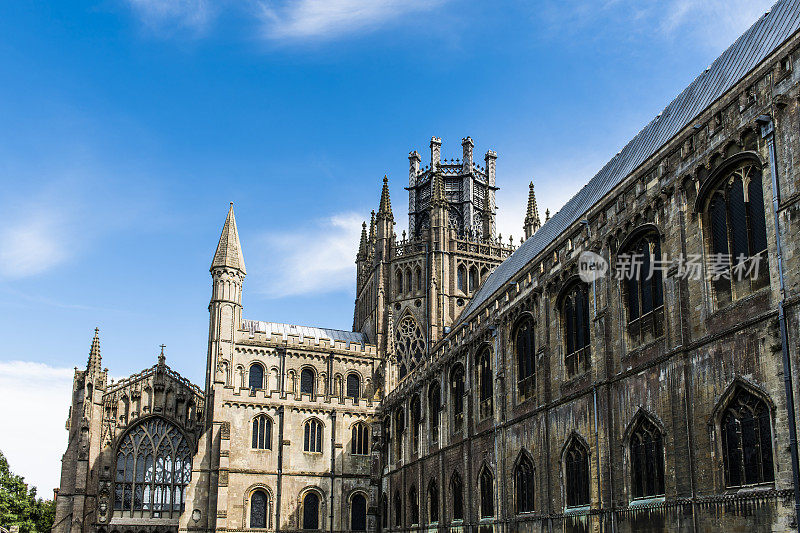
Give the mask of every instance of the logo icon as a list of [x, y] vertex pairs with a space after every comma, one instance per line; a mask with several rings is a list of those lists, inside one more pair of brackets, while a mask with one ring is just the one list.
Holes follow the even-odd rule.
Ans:
[[590, 251], [583, 251], [578, 258], [578, 273], [581, 280], [587, 283], [593, 282], [603, 277], [607, 272], [609, 267], [607, 262], [602, 256]]

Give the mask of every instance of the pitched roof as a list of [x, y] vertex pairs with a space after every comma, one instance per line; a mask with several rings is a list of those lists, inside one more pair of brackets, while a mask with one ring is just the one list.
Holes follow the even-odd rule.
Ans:
[[281, 335], [285, 341], [288, 335], [298, 335], [301, 340], [306, 339], [313, 339], [318, 342], [322, 338], [332, 341], [345, 341], [349, 347], [350, 343], [355, 343], [363, 345], [368, 343], [366, 334], [359, 332], [355, 332], [309, 326], [302, 326], [271, 322], [242, 319], [242, 326], [247, 329], [252, 333], [259, 333]]
[[218, 267], [228, 267], [240, 270], [242, 273], [246, 274], [245, 265], [241, 249], [233, 208], [233, 204], [231, 202], [229, 210], [212, 263], [211, 269]]
[[800, 29], [800, 0], [779, 0], [770, 11], [760, 18], [660, 113], [647, 125], [574, 196], [531, 237], [527, 240], [489, 276], [458, 318], [458, 323], [463, 321], [495, 292], [587, 212], [594, 205], [715, 101], [723, 95]]

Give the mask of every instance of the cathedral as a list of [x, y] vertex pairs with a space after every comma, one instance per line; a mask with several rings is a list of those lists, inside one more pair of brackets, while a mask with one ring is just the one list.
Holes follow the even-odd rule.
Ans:
[[518, 242], [496, 233], [496, 152], [475, 158], [472, 138], [461, 139], [461, 158], [443, 159], [441, 138], [431, 138], [426, 164], [416, 150], [408, 154], [408, 230], [397, 234], [386, 176], [377, 209], [363, 224], [356, 259], [356, 293], [352, 332], [245, 319], [243, 304], [246, 268], [232, 204], [211, 262], [211, 294], [205, 384], [192, 384], [168, 365], [163, 349], [149, 369], [115, 382], [101, 365], [100, 334], [95, 329], [85, 369], [75, 371], [53, 533], [119, 533], [353, 531], [500, 532], [666, 532], [797, 531], [800, 497], [796, 410], [800, 381], [800, 0], [780, 0], [649, 123], [557, 212], [540, 219], [532, 182]]

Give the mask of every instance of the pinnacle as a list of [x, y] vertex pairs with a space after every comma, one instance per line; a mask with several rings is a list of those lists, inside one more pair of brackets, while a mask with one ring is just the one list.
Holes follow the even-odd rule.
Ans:
[[99, 336], [99, 329], [96, 326], [90, 350], [87, 367], [87, 371], [98, 373], [101, 371], [101, 360]]
[[433, 203], [438, 204], [442, 203], [446, 201], [445, 196], [444, 185], [441, 173], [440, 172], [436, 172], [433, 179]]
[[391, 216], [392, 214], [389, 192], [388, 183], [388, 177], [384, 175], [380, 201], [378, 215]]
[[367, 252], [367, 236], [366, 223], [365, 220], [362, 224], [362, 229], [361, 233], [359, 249], [358, 254], [360, 256], [365, 256]]
[[245, 265], [240, 244], [233, 206], [231, 201], [229, 210], [211, 266], [211, 270], [218, 267], [227, 267], [239, 270], [246, 275]]

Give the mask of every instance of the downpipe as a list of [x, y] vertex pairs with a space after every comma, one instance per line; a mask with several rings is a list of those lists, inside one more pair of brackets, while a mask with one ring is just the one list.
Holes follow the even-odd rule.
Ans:
[[788, 327], [785, 311], [785, 287], [783, 267], [782, 248], [779, 225], [779, 198], [777, 172], [777, 161], [774, 137], [774, 125], [772, 117], [765, 115], [760, 115], [756, 120], [760, 127], [762, 139], [767, 141], [768, 147], [772, 188], [772, 199], [775, 231], [776, 255], [778, 270], [780, 297], [778, 304], [778, 315], [780, 330], [784, 381], [789, 428], [790, 438], [790, 451], [792, 463], [792, 471], [795, 519], [795, 525], [800, 529], [800, 462], [798, 458], [798, 447], [794, 395], [793, 390], [791, 364], [789, 350]]

